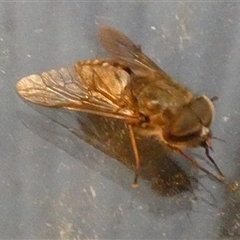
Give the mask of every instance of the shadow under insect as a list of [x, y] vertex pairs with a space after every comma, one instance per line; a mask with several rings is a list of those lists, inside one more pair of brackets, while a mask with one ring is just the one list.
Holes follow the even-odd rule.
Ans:
[[[75, 158], [78, 159], [82, 153], [81, 146], [81, 140], [87, 143], [126, 166], [132, 171], [132, 180], [134, 177], [135, 158], [132, 147], [128, 129], [124, 122], [114, 119], [107, 118], [91, 114], [71, 112], [61, 109], [51, 109], [38, 106], [28, 103], [29, 106], [41, 113], [37, 117], [26, 113], [18, 112], [18, 116], [26, 127], [42, 138], [52, 143], [66, 152]], [[173, 155], [166, 147], [160, 144], [156, 139], [150, 138], [143, 138], [136, 136], [141, 162], [140, 181], [145, 180], [149, 182], [153, 190], [164, 196], [170, 196], [178, 194], [185, 191], [192, 191], [192, 183], [187, 173], [182, 168], [178, 166], [175, 160], [177, 155]], [[86, 161], [81, 157], [83, 163], [92, 169], [98, 171], [106, 177], [122, 185], [131, 186], [131, 182], [127, 180], [127, 183], [122, 181], [123, 177], [121, 171], [118, 175], [118, 168], [115, 173], [110, 172], [118, 166], [109, 166], [110, 162], [104, 161], [104, 167], [101, 163], [101, 159], [90, 160], [87, 157]], [[192, 165], [185, 164], [189, 167]], [[68, 139], [67, 143], [64, 139]]]
[[[174, 161], [168, 149], [153, 138], [147, 138], [136, 137], [140, 157], [141, 159], [141, 164], [140, 177], [150, 182], [152, 188], [164, 195], [173, 195], [185, 191], [191, 191], [192, 189], [190, 178], [187, 175]], [[106, 118], [88, 114], [84, 121], [82, 116], [78, 118], [80, 128], [83, 133], [81, 137], [90, 144], [110, 156], [124, 164], [130, 169], [134, 170], [135, 163], [135, 159], [127, 126], [123, 122], [114, 119]]]

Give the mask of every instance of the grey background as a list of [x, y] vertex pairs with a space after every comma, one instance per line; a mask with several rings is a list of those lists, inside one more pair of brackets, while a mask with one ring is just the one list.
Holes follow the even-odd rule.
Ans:
[[[240, 180], [239, 158], [240, 154], [240, 93], [240, 4], [232, 2], [200, 2], [111, 2], [25, 2], [0, 3], [0, 160], [0, 238], [17, 239], [29, 238], [36, 239], [168, 239], [238, 239], [240, 235], [240, 219], [239, 190], [231, 194], [224, 187], [193, 169], [179, 156], [172, 156], [188, 175], [195, 175], [195, 181], [190, 179], [188, 191], [179, 191], [169, 197], [152, 188], [151, 180], [142, 178], [138, 189], [131, 189], [133, 171], [109, 155], [74, 135], [69, 131], [50, 119], [51, 113], [46, 114], [25, 104], [15, 92], [15, 84], [21, 77], [55, 68], [69, 66], [82, 59], [90, 59], [103, 54], [95, 34], [99, 25], [110, 25], [124, 32], [143, 48], [144, 52], [163, 68], [166, 72], [198, 94], [204, 94], [210, 97], [217, 95], [215, 120], [213, 124], [213, 134], [227, 142], [213, 141], [214, 153], [211, 154], [230, 181]], [[199, 163], [204, 164], [201, 158], [203, 151], [196, 149]], [[77, 128], [76, 122], [70, 115], [68, 121]]]

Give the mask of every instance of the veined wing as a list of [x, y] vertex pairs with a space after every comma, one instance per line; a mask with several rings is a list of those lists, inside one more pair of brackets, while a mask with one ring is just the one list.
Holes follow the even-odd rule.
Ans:
[[17, 83], [16, 88], [20, 96], [29, 101], [37, 104], [51, 107], [62, 108], [78, 111], [82, 111], [109, 117], [121, 119], [128, 121], [137, 121], [138, 117], [131, 107], [130, 101], [122, 96], [125, 87], [128, 83], [129, 77], [128, 73], [121, 69], [115, 67], [102, 60], [90, 60], [86, 61], [78, 62], [74, 67], [64, 68], [57, 70], [51, 70], [38, 75], [32, 75], [23, 78]]
[[140, 46], [138, 46], [130, 39], [127, 36], [115, 29], [107, 26], [101, 26], [98, 33], [99, 40], [103, 48], [109, 53], [112, 58], [115, 58], [120, 59], [128, 63], [134, 68], [144, 68], [145, 72], [146, 70], [162, 72], [162, 74], [165, 74], [155, 63], [142, 52]]

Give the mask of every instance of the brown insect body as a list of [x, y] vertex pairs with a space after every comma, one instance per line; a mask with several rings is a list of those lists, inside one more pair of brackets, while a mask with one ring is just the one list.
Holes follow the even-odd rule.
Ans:
[[[74, 67], [64, 68], [57, 70], [51, 70], [40, 75], [31, 75], [22, 79], [17, 83], [16, 88], [21, 97], [34, 103], [52, 107], [65, 108], [77, 111], [82, 111], [123, 120], [128, 124], [134, 152], [136, 159], [136, 170], [138, 173], [140, 162], [136, 144], [133, 129], [137, 131], [144, 136], [155, 136], [163, 143], [182, 154], [184, 157], [194, 165], [217, 180], [222, 182], [223, 175], [211, 158], [208, 153], [210, 145], [211, 132], [210, 127], [213, 119], [214, 107], [210, 99], [205, 96], [196, 96], [187, 89], [173, 80], [145, 55], [142, 53], [141, 49], [123, 34], [112, 28], [108, 27], [102, 27], [99, 31], [99, 38], [102, 45], [110, 55], [110, 59], [96, 60], [98, 59], [77, 62]], [[203, 145], [205, 149], [208, 157], [214, 165], [221, 176], [220, 178], [212, 174], [207, 170], [199, 166], [196, 161], [186, 156], [181, 150], [185, 148], [191, 148]]]

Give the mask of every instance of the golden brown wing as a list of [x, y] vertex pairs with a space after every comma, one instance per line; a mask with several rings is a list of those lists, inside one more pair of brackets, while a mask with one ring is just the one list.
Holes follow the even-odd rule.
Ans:
[[52, 107], [71, 109], [71, 110], [88, 112], [104, 116], [117, 118], [135, 122], [138, 118], [131, 106], [131, 102], [124, 94], [124, 89], [129, 81], [129, 74], [125, 71], [119, 68], [112, 66], [108, 62], [99, 60], [78, 62], [74, 67], [64, 68], [57, 70], [51, 70], [38, 75], [32, 75], [23, 78], [17, 83], [16, 87], [17, 91], [21, 97], [31, 102], [41, 105]]

